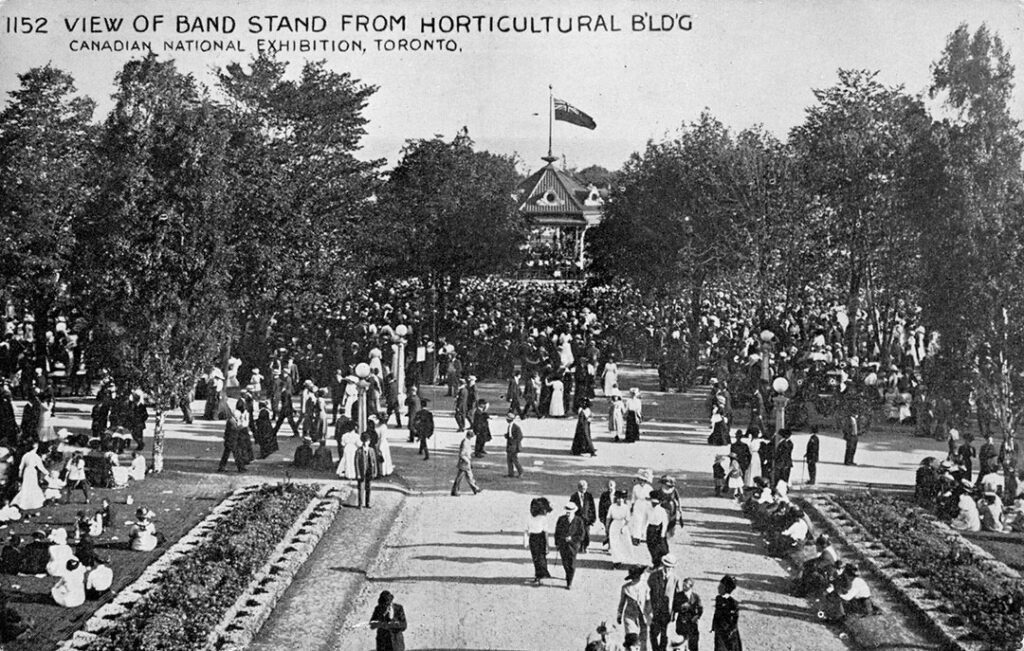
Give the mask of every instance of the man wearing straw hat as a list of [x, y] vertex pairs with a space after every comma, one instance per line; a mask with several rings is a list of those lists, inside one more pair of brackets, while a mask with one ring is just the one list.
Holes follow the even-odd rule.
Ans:
[[558, 518], [555, 529], [555, 545], [559, 551], [566, 576], [566, 590], [571, 589], [575, 571], [575, 561], [585, 534], [585, 526], [582, 519], [576, 516], [577, 507], [574, 503], [570, 502], [564, 506], [565, 514]]
[[675, 602], [682, 590], [681, 583], [674, 571], [677, 561], [673, 554], [665, 554], [661, 559], [660, 566], [649, 575], [648, 582], [651, 607], [652, 611], [650, 629], [650, 639], [653, 651], [666, 651], [668, 644], [668, 626], [672, 622]]

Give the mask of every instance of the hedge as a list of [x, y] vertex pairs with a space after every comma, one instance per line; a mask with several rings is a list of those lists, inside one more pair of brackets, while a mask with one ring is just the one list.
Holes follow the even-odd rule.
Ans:
[[953, 540], [949, 540], [924, 517], [909, 500], [862, 493], [847, 495], [837, 495], [836, 500], [873, 535], [889, 549], [910, 572], [926, 581], [931, 589], [945, 596], [953, 612], [969, 626], [979, 638], [999, 649], [1018, 650], [1024, 638], [1024, 579], [1010, 579], [987, 571], [973, 554]]
[[271, 553], [297, 518], [318, 493], [318, 487], [289, 484], [261, 486], [218, 522], [205, 540], [192, 551], [171, 565], [151, 590], [88, 646], [89, 651], [183, 651], [201, 648], [206, 644], [208, 636], [219, 623], [226, 612], [248, 587], [255, 574], [269, 559]]

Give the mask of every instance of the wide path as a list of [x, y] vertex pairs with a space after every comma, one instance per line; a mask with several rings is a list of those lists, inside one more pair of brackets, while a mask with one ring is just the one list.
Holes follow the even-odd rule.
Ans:
[[[357, 626], [367, 620], [380, 590], [389, 589], [405, 607], [410, 622], [406, 641], [409, 649], [581, 649], [586, 636], [602, 620], [612, 620], [625, 571], [612, 569], [609, 556], [593, 545], [595, 551], [580, 557], [574, 589], [566, 592], [556, 553], [548, 556], [554, 579], [539, 588], [529, 584], [533, 566], [521, 539], [531, 497], [545, 495], [560, 509], [580, 478], [589, 480], [595, 498], [609, 478], [628, 488], [638, 467], [651, 467], [656, 475], [669, 474], [680, 480], [687, 527], [670, 546], [679, 559], [678, 574], [692, 577], [708, 608], [702, 626], [701, 650], [713, 648], [709, 630], [715, 586], [724, 572], [738, 578], [742, 633], [748, 649], [832, 650], [849, 648], [836, 632], [814, 620], [805, 601], [788, 596], [789, 574], [777, 561], [766, 556], [763, 545], [733, 501], [714, 497], [709, 472], [716, 450], [706, 445], [707, 427], [702, 420], [701, 394], [650, 396], [647, 403], [656, 419], [645, 424], [643, 441], [633, 445], [611, 443], [602, 420], [594, 423], [598, 457], [574, 457], [568, 454], [574, 420], [527, 420], [523, 479], [504, 478], [503, 419], [494, 421], [491, 454], [475, 467], [479, 482], [486, 491], [477, 497], [466, 491], [458, 499], [448, 496], [458, 440], [451, 418], [441, 417], [431, 461], [419, 460], [410, 444], [396, 443], [398, 466], [419, 495], [407, 499], [400, 524], [384, 544], [378, 562], [368, 570], [367, 583], [350, 608], [341, 639], [322, 645], [320, 649], [364, 650], [373, 648], [373, 633]], [[837, 436], [824, 436], [821, 478], [836, 482], [911, 482], [918, 459], [939, 446], [928, 441], [883, 439], [866, 442], [854, 468], [841, 466], [842, 442]], [[806, 438], [797, 436], [796, 449], [801, 454]], [[637, 382], [650, 381], [647, 372], [632, 378]]]

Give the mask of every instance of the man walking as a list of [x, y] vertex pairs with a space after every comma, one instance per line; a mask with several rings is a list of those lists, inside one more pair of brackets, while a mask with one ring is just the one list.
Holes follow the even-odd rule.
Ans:
[[427, 401], [423, 399], [421, 408], [416, 413], [415, 421], [412, 425], [414, 435], [419, 441], [419, 454], [423, 455], [425, 461], [429, 459], [429, 451], [427, 442], [434, 433], [434, 422], [432, 412], [426, 409], [426, 405]]
[[522, 415], [523, 403], [523, 390], [521, 384], [521, 372], [517, 368], [510, 379], [507, 387], [505, 396], [509, 401], [509, 410], [514, 412], [518, 415]]
[[370, 508], [371, 479], [378, 474], [378, 466], [376, 452], [371, 446], [371, 438], [369, 432], [363, 432], [360, 438], [361, 446], [356, 452], [354, 459], [357, 484], [357, 502], [358, 508], [362, 508], [365, 500], [365, 508]]
[[687, 578], [681, 582], [681, 593], [675, 598], [674, 609], [676, 616], [676, 634], [682, 637], [682, 643], [676, 643], [674, 648], [681, 648], [684, 643], [689, 651], [698, 651], [699, 645], [699, 632], [698, 621], [704, 612], [700, 597], [693, 590], [693, 579]]
[[817, 426], [812, 426], [810, 438], [809, 438], [804, 456], [807, 464], [808, 480], [808, 484], [813, 485], [816, 483], [816, 468], [819, 458], [820, 442], [817, 434], [818, 430]]
[[575, 515], [578, 507], [571, 502], [565, 506], [565, 514], [559, 517], [556, 523], [555, 532], [555, 545], [559, 551], [566, 576], [566, 590], [571, 589], [575, 570], [575, 560], [585, 535], [585, 526], [583, 520]]
[[846, 443], [844, 459], [844, 465], [851, 466], [857, 465], [854, 460], [859, 437], [859, 425], [855, 414], [850, 414], [844, 419], [842, 429], [844, 439]]
[[506, 440], [506, 450], [508, 477], [522, 477], [523, 471], [518, 458], [521, 448], [523, 433], [519, 423], [515, 412], [510, 410], [507, 415], [507, 428], [505, 436]]
[[589, 529], [596, 521], [597, 517], [593, 495], [588, 490], [588, 483], [584, 480], [580, 480], [577, 487], [577, 491], [570, 496], [570, 502], [578, 508], [577, 517], [583, 521], [584, 527], [583, 537], [580, 546], [580, 551], [584, 553], [588, 551], [590, 541], [589, 534]]
[[667, 554], [662, 557], [660, 566], [650, 574], [648, 581], [650, 600], [652, 611], [650, 630], [650, 638], [653, 651], [666, 651], [668, 644], [668, 627], [674, 617], [675, 602], [682, 590], [679, 579], [675, 576], [674, 569], [677, 561], [673, 554]]
[[451, 491], [451, 496], [458, 496], [462, 479], [465, 477], [474, 495], [482, 491], [475, 482], [472, 471], [473, 441], [475, 435], [473, 430], [468, 430], [465, 437], [460, 444], [457, 466], [457, 473]]
[[793, 464], [792, 454], [794, 446], [791, 440], [791, 430], [784, 428], [778, 431], [779, 440], [774, 450], [773, 476], [772, 487], [776, 486], [779, 480], [786, 482], [789, 486], [791, 471]]
[[409, 389], [409, 394], [406, 399], [407, 414], [409, 429], [409, 443], [415, 442], [415, 437], [413, 423], [417, 413], [422, 407], [421, 399], [418, 394], [418, 390], [416, 386], [411, 386]]
[[468, 408], [468, 390], [465, 378], [459, 378], [454, 403], [454, 416], [457, 426], [457, 432], [462, 433], [465, 431]]
[[293, 432], [293, 437], [299, 437], [298, 427], [295, 418], [295, 413], [292, 401], [292, 391], [288, 388], [286, 384], [282, 384], [279, 393], [279, 409], [273, 435], [276, 437], [282, 424], [287, 420]]

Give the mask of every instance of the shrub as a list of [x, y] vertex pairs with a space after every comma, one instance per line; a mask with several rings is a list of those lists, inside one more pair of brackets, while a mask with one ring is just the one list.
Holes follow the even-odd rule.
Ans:
[[931, 588], [940, 593], [949, 601], [952, 613], [963, 621], [982, 639], [1001, 649], [1018, 649], [1024, 635], [1024, 580], [1007, 578], [988, 572], [977, 558], [952, 538], [948, 539], [907, 500], [864, 493], [836, 497], [837, 501], [876, 537], [888, 547], [912, 573], [928, 581]]
[[255, 574], [269, 559], [271, 553], [286, 532], [317, 493], [318, 487], [280, 484], [262, 487], [240, 503], [218, 523], [204, 542], [175, 562], [159, 578], [156, 586], [88, 647], [89, 651], [184, 651], [203, 647], [209, 635], [230, 607], [247, 588]]

